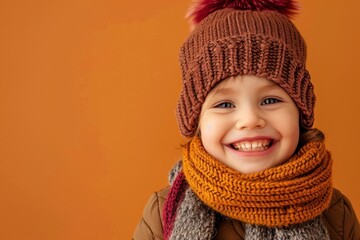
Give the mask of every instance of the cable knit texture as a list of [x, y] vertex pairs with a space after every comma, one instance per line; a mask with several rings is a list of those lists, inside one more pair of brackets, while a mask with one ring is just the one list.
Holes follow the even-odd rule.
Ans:
[[283, 14], [273, 11], [248, 11], [225, 8], [211, 13], [199, 23], [180, 49], [180, 63], [182, 74], [183, 84], [177, 107], [177, 120], [182, 135], [189, 137], [194, 136], [197, 128], [202, 105], [206, 97], [216, 84], [230, 76], [243, 75], [254, 75], [266, 78], [276, 83], [285, 90], [294, 101], [301, 113], [301, 123], [304, 128], [311, 128], [314, 120], [313, 112], [315, 103], [315, 96], [309, 74], [305, 67], [306, 57], [306, 48], [304, 40], [292, 22]]
[[191, 188], [200, 199], [207, 205], [218, 212], [228, 217], [240, 220], [247, 223], [272, 227], [287, 226], [305, 222], [318, 216], [328, 207], [331, 197], [332, 190], [331, 181], [331, 174], [332, 160], [323, 142], [310, 142], [303, 147], [287, 162], [282, 165], [252, 174], [242, 174], [226, 166], [207, 153], [203, 147], [200, 138], [196, 137], [184, 148], [183, 159], [183, 170], [185, 177]]

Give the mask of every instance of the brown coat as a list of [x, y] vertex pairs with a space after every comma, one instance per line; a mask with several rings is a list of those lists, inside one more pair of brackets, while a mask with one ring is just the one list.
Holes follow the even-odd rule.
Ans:
[[[348, 199], [338, 190], [334, 189], [333, 196], [329, 207], [323, 214], [323, 218], [328, 230], [331, 240], [360, 240], [360, 227], [355, 213]], [[163, 205], [169, 190], [168, 187], [160, 191], [153, 194], [146, 205], [144, 211], [143, 216], [136, 229], [132, 240], [163, 240], [162, 229], [162, 218], [161, 220]], [[224, 219], [219, 225], [218, 223], [217, 234], [214, 240], [244, 240], [244, 227], [240, 221]]]

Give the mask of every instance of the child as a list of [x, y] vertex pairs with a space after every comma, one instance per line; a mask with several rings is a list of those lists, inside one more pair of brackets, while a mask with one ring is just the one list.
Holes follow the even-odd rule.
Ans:
[[321, 131], [313, 128], [315, 96], [309, 74], [305, 67], [306, 51], [305, 42], [296, 28], [288, 18], [297, 9], [292, 1], [257, 0], [202, 0], [190, 13], [196, 26], [182, 47], [180, 53], [183, 87], [178, 104], [177, 115], [180, 132], [191, 140], [183, 148], [183, 158], [170, 172], [170, 186], [154, 194], [146, 205], [143, 217], [134, 234], [135, 240], [156, 239], [184, 239], [195, 240], [226, 239], [260, 239], [314, 239], [318, 240], [333, 239], [360, 240], [360, 226], [349, 200], [337, 190], [332, 188], [331, 179], [332, 159], [324, 144], [324, 136]]

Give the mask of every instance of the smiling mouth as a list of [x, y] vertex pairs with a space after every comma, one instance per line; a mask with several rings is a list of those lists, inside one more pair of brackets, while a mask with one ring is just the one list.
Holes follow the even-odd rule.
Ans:
[[268, 149], [273, 145], [274, 141], [275, 140], [267, 139], [263, 139], [265, 140], [247, 141], [246, 141], [235, 143], [230, 144], [230, 147], [235, 150], [244, 152], [259, 151], [263, 151]]

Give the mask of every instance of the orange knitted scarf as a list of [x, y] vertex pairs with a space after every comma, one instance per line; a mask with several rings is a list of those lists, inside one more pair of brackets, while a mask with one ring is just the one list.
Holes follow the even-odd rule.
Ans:
[[332, 159], [323, 142], [312, 142], [305, 145], [288, 161], [282, 165], [253, 174], [242, 174], [226, 166], [209, 155], [203, 147], [200, 138], [196, 137], [184, 148], [183, 157], [183, 171], [187, 181], [194, 192], [204, 203], [216, 211], [228, 217], [252, 224], [274, 227], [286, 226], [304, 222], [314, 218], [322, 213], [329, 205], [332, 192], [331, 175]]

